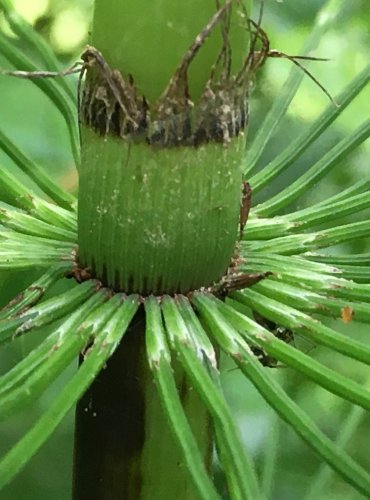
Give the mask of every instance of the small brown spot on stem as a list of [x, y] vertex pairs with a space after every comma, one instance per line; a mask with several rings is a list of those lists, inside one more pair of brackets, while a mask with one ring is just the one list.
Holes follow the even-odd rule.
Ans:
[[341, 317], [342, 321], [346, 324], [353, 320], [355, 313], [354, 309], [353, 308], [349, 306], [345, 306], [345, 307], [341, 309]]
[[247, 222], [251, 206], [252, 196], [252, 191], [249, 183], [243, 180], [242, 191], [242, 195], [240, 211], [240, 240], [242, 240], [245, 226]]

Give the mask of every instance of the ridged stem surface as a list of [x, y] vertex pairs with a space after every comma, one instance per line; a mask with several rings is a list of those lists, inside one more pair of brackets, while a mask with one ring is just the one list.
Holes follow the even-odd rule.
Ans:
[[[241, 173], [239, 160], [243, 144], [238, 138], [226, 148], [220, 144], [209, 144], [196, 149], [184, 147], [169, 149], [154, 149], [145, 144], [125, 144], [115, 138], [108, 138], [104, 141], [93, 132], [84, 130], [83, 163], [80, 170], [80, 188], [79, 215], [80, 258], [85, 265], [91, 267], [104, 283], [118, 290], [148, 294], [184, 292], [211, 284], [224, 274], [230, 262], [237, 236], [241, 190]], [[109, 165], [109, 173], [104, 171], [104, 165]]]

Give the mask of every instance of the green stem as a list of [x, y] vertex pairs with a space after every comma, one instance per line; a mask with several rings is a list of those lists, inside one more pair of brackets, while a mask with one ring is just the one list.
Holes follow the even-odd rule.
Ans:
[[138, 292], [143, 294], [184, 292], [207, 285], [219, 279], [228, 267], [234, 248], [237, 231], [241, 190], [241, 173], [238, 162], [243, 147], [239, 140], [226, 149], [220, 144], [212, 144], [196, 149], [184, 147], [173, 149], [154, 150], [146, 144], [125, 145], [115, 138], [109, 138], [104, 141], [92, 132], [85, 131], [82, 165], [80, 171], [79, 231], [80, 259], [111, 287], [129, 292]]
[[[182, 58], [194, 40], [215, 13], [217, 3], [225, 4], [227, 0], [188, 0], [184, 2], [176, 0], [162, 0], [158, 2], [143, 0], [139, 6], [136, 0], [95, 0], [92, 44], [101, 51], [111, 66], [118, 69], [124, 74], [133, 74], [139, 88], [149, 101], [156, 101], [164, 90]], [[220, 30], [215, 30], [199, 52], [191, 67], [190, 82], [190, 91], [195, 98], [199, 97], [209, 76], [209, 70], [217, 56], [221, 41]], [[247, 37], [244, 29], [233, 27], [230, 41], [233, 47], [232, 64], [234, 71], [239, 68], [245, 55], [247, 44]], [[240, 20], [234, 10], [232, 23], [240, 25]], [[247, 0], [243, 2], [248, 8], [252, 1]]]
[[[187, 467], [177, 465], [182, 463], [182, 458], [177, 450], [177, 446], [163, 413], [149, 367], [145, 351], [145, 319], [142, 311], [138, 312], [115, 353], [78, 404], [76, 412], [74, 481], [73, 500], [85, 500], [90, 497], [96, 500], [139, 500], [158, 498], [165, 500], [181, 499], [198, 500], [188, 476]], [[203, 459], [209, 462], [209, 440], [205, 439], [204, 412], [200, 412], [194, 393], [184, 379], [178, 381], [181, 388], [181, 400], [187, 410], [193, 413], [191, 422], [203, 444]]]
[[90, 48], [83, 57], [89, 64], [81, 109], [82, 129], [82, 158], [80, 169], [78, 227], [81, 265], [88, 268], [108, 286], [127, 293], [154, 294], [186, 292], [217, 282], [226, 271], [233, 255], [238, 229], [242, 183], [241, 160], [243, 152], [246, 103], [250, 73], [244, 66], [248, 32], [235, 17], [240, 7], [239, 3], [228, 0], [217, 11], [215, 2], [208, 0], [183, 2], [166, 1], [159, 4], [146, 0], [139, 10], [136, 1], [112, 2], [109, 8], [106, 1], [98, 0], [95, 4], [92, 42], [96, 49]]
[[[88, 66], [80, 110], [82, 147], [79, 174], [78, 240], [80, 266], [87, 267], [107, 286], [124, 292], [145, 295], [184, 292], [213, 284], [226, 272], [232, 258], [238, 233], [242, 180], [241, 164], [250, 73], [243, 64], [247, 54], [249, 32], [236, 17], [241, 2], [205, 0], [174, 1], [96, 0], [91, 47], [82, 55]], [[173, 499], [199, 500], [219, 497], [208, 473], [212, 447], [207, 411], [178, 364], [165, 355], [158, 360], [152, 346], [164, 333], [158, 302], [152, 297], [145, 303], [147, 318], [140, 311], [115, 354], [79, 404], [76, 416], [74, 499], [118, 500]], [[150, 367], [145, 354], [145, 336]]]

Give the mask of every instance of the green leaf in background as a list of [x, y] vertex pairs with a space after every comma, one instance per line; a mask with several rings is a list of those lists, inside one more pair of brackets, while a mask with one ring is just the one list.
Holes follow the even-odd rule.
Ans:
[[[184, 294], [140, 296], [107, 289], [79, 264], [76, 197], [59, 184], [75, 185], [67, 164], [58, 180], [12, 137], [4, 123], [0, 135], [0, 145], [6, 167], [0, 169], [0, 269], [3, 279], [4, 308], [0, 310], [0, 359], [5, 368], [0, 375], [0, 416], [3, 426], [0, 465], [1, 498], [70, 498], [70, 460], [60, 441], [48, 441], [63, 419], [99, 377], [132, 332], [141, 332], [140, 365], [145, 360], [146, 382], [159, 400], [148, 404], [147, 413], [161, 415], [169, 432], [156, 437], [175, 449], [169, 460], [179, 460], [176, 472], [168, 464], [168, 488], [160, 492], [161, 499], [183, 484], [185, 498], [218, 499], [333, 498], [340, 493], [343, 498], [370, 497], [370, 484], [367, 428], [370, 408], [369, 376], [370, 272], [369, 230], [370, 180], [368, 165], [370, 123], [363, 103], [368, 102], [370, 69], [366, 58], [370, 43], [362, 38], [367, 5], [359, 1], [350, 8], [341, 0], [309, 3], [306, 30], [297, 25], [297, 2], [267, 3], [262, 27], [279, 41], [286, 35], [290, 54], [310, 30], [301, 52], [326, 56], [325, 47], [342, 47], [347, 29], [354, 38], [350, 62], [341, 61], [323, 86], [335, 92], [339, 107], [329, 103], [312, 121], [307, 99], [299, 112], [295, 104], [305, 74], [294, 67], [280, 91], [274, 93], [272, 64], [287, 64], [282, 61], [267, 61], [254, 83], [260, 103], [250, 117], [252, 131], [242, 163], [244, 175], [256, 195], [232, 271], [243, 285], [248, 274], [266, 273], [265, 278], [250, 287], [228, 287], [223, 282]], [[92, 6], [87, 2], [50, 2], [33, 28], [17, 12], [18, 1], [0, 0], [1, 18], [0, 51], [12, 67], [25, 70], [46, 69], [58, 72], [77, 56], [69, 52], [61, 64], [50, 47], [57, 20], [63, 19], [63, 10], [79, 9], [86, 15]], [[79, 143], [75, 93], [64, 78], [33, 80], [60, 113], [59, 123], [68, 125], [65, 136], [70, 142], [75, 165], [79, 165]], [[148, 438], [142, 453], [158, 463], [151, 469], [166, 474], [163, 459]], [[44, 478], [44, 470], [62, 457], [62, 471], [48, 474], [66, 479], [55, 487]], [[140, 237], [136, 243], [121, 241], [117, 251], [140, 254]], [[216, 155], [209, 185], [215, 184], [220, 155]], [[197, 419], [207, 422], [207, 431], [200, 432], [195, 423]], [[158, 199], [162, 200], [165, 184], [157, 182]], [[144, 478], [150, 477], [150, 460], [141, 471]], [[9, 289], [19, 294], [6, 306]], [[321, 83], [320, 66], [310, 68]], [[214, 447], [207, 446], [208, 436], [214, 433]], [[149, 499], [151, 489], [146, 482], [142, 489]], [[22, 272], [29, 284], [21, 289]], [[145, 430], [161, 429], [160, 422]], [[10, 77], [1, 76], [8, 88]], [[172, 223], [181, 232], [183, 223]], [[73, 362], [81, 355], [79, 369]], [[66, 442], [72, 439], [69, 427]], [[338, 78], [343, 88], [334, 86]], [[260, 117], [264, 106], [270, 109]], [[140, 204], [139, 196], [130, 201]]]

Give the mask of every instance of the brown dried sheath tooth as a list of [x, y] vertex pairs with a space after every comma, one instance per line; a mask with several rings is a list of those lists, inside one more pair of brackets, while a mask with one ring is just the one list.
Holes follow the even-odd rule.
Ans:
[[[138, 95], [133, 76], [127, 81], [119, 71], [110, 69], [100, 52], [89, 47], [89, 66], [83, 93], [80, 112], [83, 122], [104, 137], [109, 134], [136, 141], [143, 137], [152, 146], [169, 147], [182, 145], [191, 146], [198, 146], [203, 143], [218, 142], [226, 144], [245, 129], [247, 121], [247, 111], [248, 85], [235, 86], [233, 81], [221, 83], [209, 82], [198, 103], [195, 106], [188, 95], [187, 76], [183, 69], [177, 76], [151, 116], [149, 105], [144, 96]], [[97, 63], [91, 62], [94, 56]]]
[[252, 191], [249, 183], [243, 180], [242, 191], [242, 195], [240, 211], [240, 223], [239, 221], [240, 229], [240, 236], [239, 234], [240, 241], [243, 237], [244, 229], [248, 219], [249, 213], [251, 207], [252, 197]]
[[[119, 70], [110, 68], [103, 56], [98, 50], [91, 46], [87, 48], [82, 57], [85, 62], [87, 74], [80, 112], [83, 122], [103, 136], [108, 134], [135, 141], [143, 140], [156, 147], [196, 146], [212, 142], [227, 144], [245, 130], [248, 119], [248, 100], [250, 84], [254, 72], [266, 58], [265, 50], [258, 52], [258, 64], [251, 50], [246, 56], [243, 66], [235, 76], [231, 74], [231, 50], [229, 37], [230, 23], [230, 13], [233, 2], [230, 1], [220, 8], [190, 46], [162, 95], [156, 103], [149, 103], [144, 96], [139, 95], [133, 76], [125, 77]], [[223, 42], [216, 60], [210, 70], [209, 78], [199, 99], [194, 103], [189, 92], [188, 72], [189, 67], [208, 37], [220, 22]], [[254, 31], [254, 39], [263, 41], [262, 30], [248, 19], [246, 23], [246, 29]]]

